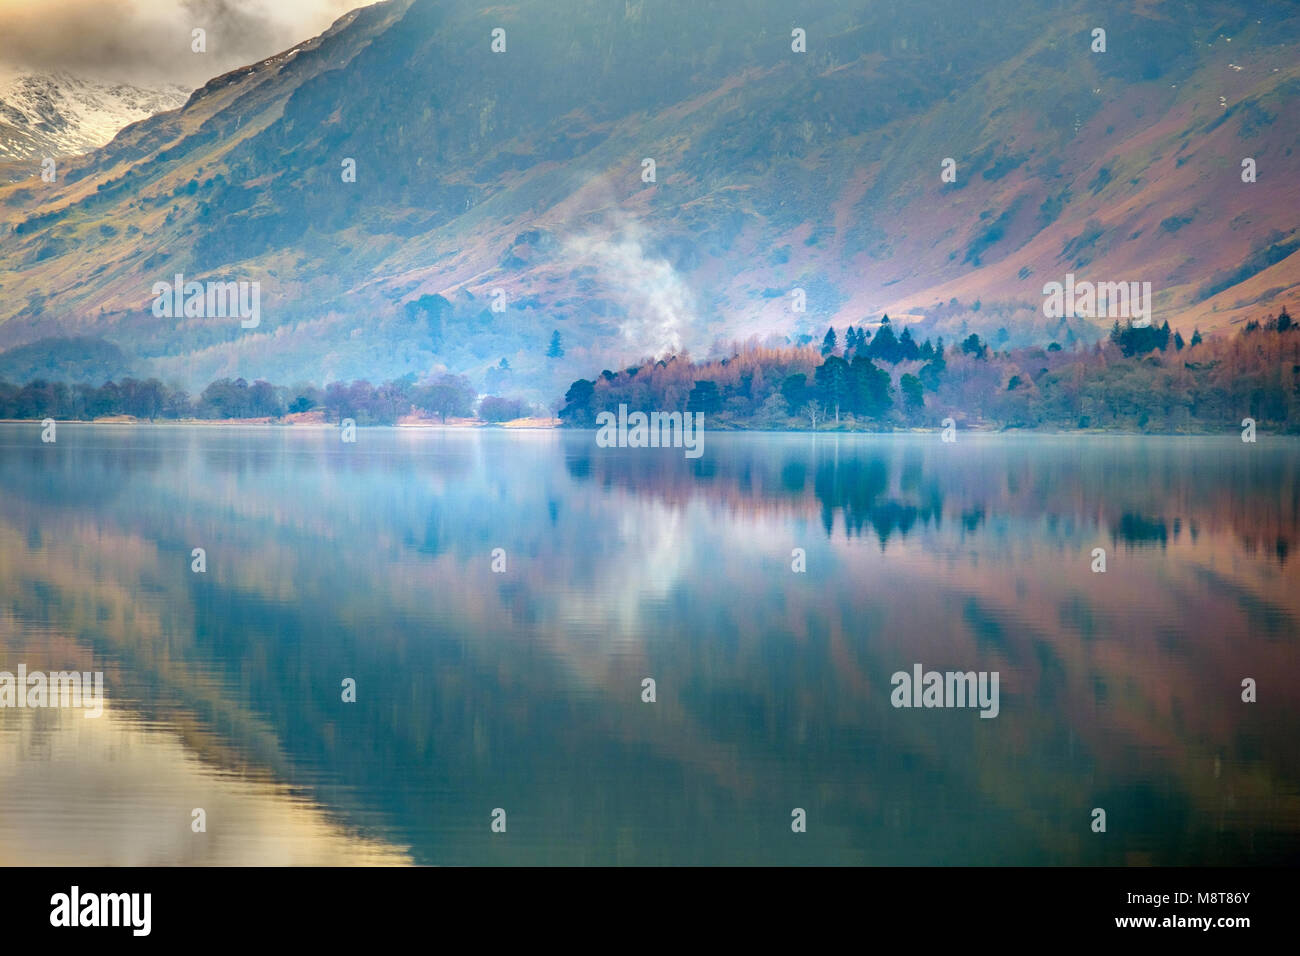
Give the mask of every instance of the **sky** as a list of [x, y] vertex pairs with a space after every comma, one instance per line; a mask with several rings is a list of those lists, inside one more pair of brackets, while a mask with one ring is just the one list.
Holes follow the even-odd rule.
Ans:
[[[235, 67], [258, 61], [318, 34], [349, 9], [367, 5], [374, 0], [0, 0], [0, 68], [9, 70], [64, 71], [94, 79], [150, 85], [173, 83], [192, 88]], [[207, 32], [207, 54], [191, 52], [191, 32], [198, 26]]]

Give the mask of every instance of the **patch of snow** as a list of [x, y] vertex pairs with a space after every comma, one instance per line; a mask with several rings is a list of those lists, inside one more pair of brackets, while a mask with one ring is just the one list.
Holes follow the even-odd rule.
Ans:
[[93, 81], [62, 72], [47, 74], [0, 69], [0, 149], [7, 158], [30, 160], [42, 157], [83, 153], [106, 144], [125, 126], [157, 113], [175, 109], [184, 104], [190, 91], [180, 86], [145, 88], [124, 84]]

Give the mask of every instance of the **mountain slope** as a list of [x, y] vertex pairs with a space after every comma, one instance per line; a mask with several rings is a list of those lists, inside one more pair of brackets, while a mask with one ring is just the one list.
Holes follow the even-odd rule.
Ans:
[[[479, 375], [508, 357], [514, 385], [548, 399], [573, 375], [669, 349], [706, 350], [717, 337], [803, 333], [904, 312], [942, 327], [1007, 327], [1016, 335], [1045, 338], [1042, 286], [1071, 272], [1093, 281], [1151, 281], [1157, 322], [1218, 329], [1283, 299], [1300, 283], [1295, 210], [1300, 207], [1300, 161], [1293, 122], [1300, 72], [1293, 54], [1300, 14], [1265, 3], [1140, 3], [1104, 14], [1108, 52], [1091, 53], [1092, 5], [1068, 1], [1027, 12], [1017, 2], [814, 2], [792, 16], [778, 0], [748, 0], [702, 14], [694, 3], [507, 2], [482, 13], [468, 0], [393, 0], [348, 14], [323, 35], [277, 57], [211, 81], [180, 110], [131, 126], [100, 151], [67, 162], [58, 184], [29, 181], [0, 191], [0, 347], [60, 334], [105, 337], [161, 375], [194, 385], [224, 374], [287, 380], [416, 375], [440, 364]], [[249, 330], [226, 318], [155, 318], [151, 287], [175, 276], [260, 282], [261, 325]], [[544, 355], [557, 328], [568, 350], [562, 359]], [[1256, 159], [1259, 182], [1241, 182], [1241, 159]], [[791, 52], [792, 28], [807, 30], [808, 53]], [[940, 182], [943, 158], [957, 160], [957, 183]], [[493, 28], [506, 29], [507, 52], [490, 52]], [[807, 312], [791, 311], [792, 289], [805, 290]], [[356, 182], [340, 176], [344, 159], [356, 160]], [[642, 180], [645, 158], [655, 160], [655, 182]]]

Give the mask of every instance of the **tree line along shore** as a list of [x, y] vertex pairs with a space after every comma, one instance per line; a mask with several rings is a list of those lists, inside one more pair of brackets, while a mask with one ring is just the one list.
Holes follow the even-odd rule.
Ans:
[[1284, 307], [1277, 315], [1249, 321], [1230, 334], [1186, 340], [1167, 326], [1114, 325], [1105, 341], [1064, 347], [1058, 343], [999, 351], [973, 333], [957, 344], [915, 340], [908, 328], [897, 334], [887, 315], [875, 330], [829, 328], [820, 346], [810, 343], [780, 347], [737, 344], [728, 357], [696, 362], [685, 353], [654, 359], [571, 383], [557, 414], [518, 396], [479, 395], [468, 377], [443, 371], [420, 381], [412, 376], [376, 385], [364, 380], [285, 386], [223, 377], [194, 395], [153, 378], [74, 384], [39, 379], [20, 385], [0, 381], [0, 420], [129, 421], [306, 425], [334, 424], [350, 419], [359, 425], [437, 424], [595, 427], [598, 414], [618, 408], [702, 412], [710, 429], [877, 431], [935, 428], [946, 418], [970, 428], [1171, 432], [1218, 432], [1235, 428], [1247, 417], [1266, 430], [1300, 433], [1300, 330]]

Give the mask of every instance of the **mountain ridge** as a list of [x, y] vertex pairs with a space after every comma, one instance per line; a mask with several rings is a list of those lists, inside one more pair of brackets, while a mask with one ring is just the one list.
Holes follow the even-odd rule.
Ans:
[[[540, 3], [506, 3], [482, 14], [467, 3], [393, 0], [348, 13], [321, 36], [207, 83], [178, 111], [134, 124], [100, 150], [65, 164], [65, 178], [47, 190], [29, 181], [0, 190], [0, 347], [60, 334], [105, 337], [165, 378], [196, 385], [224, 375], [274, 379], [391, 378], [442, 367], [480, 377], [507, 357], [519, 390], [548, 399], [591, 369], [753, 336], [819, 336], [827, 325], [872, 324], [884, 312], [938, 331], [1006, 327], [1013, 341], [1050, 340], [1041, 287], [1072, 272], [1098, 281], [1153, 281], [1156, 319], [1183, 331], [1225, 329], [1291, 294], [1300, 280], [1294, 210], [1300, 207], [1296, 131], [1277, 121], [1300, 91], [1300, 71], [1291, 55], [1300, 17], [1244, 3], [1133, 5], [1107, 12], [1108, 52], [1090, 53], [1091, 10], [1074, 1], [1027, 13], [1004, 1], [974, 11], [936, 0], [908, 6], [813, 3], [795, 19], [776, 2], [749, 0], [717, 15], [706, 33], [688, 4], [574, 4], [574, 12], [548, 20]], [[150, 287], [177, 274], [261, 282], [264, 318], [253, 331], [203, 318], [162, 324], [149, 313]], [[1243, 155], [1259, 163], [1259, 182], [1240, 182]], [[807, 29], [808, 54], [790, 51], [792, 28]], [[506, 29], [506, 53], [490, 53], [491, 29]], [[565, 338], [564, 358], [544, 355], [555, 330]], [[957, 183], [941, 182], [941, 160], [956, 159]], [[356, 183], [342, 182], [340, 163], [356, 160]], [[642, 182], [643, 159], [655, 159], [655, 182]], [[805, 292], [807, 312], [791, 311], [793, 290]]]

